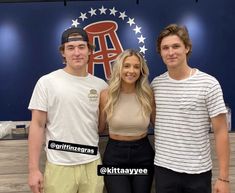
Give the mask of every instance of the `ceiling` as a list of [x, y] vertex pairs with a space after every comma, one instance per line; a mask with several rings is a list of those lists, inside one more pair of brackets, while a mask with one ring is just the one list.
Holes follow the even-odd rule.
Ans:
[[0, 0], [0, 3], [23, 3], [38, 2], [62, 2], [77, 1], [112, 1], [110, 0]]

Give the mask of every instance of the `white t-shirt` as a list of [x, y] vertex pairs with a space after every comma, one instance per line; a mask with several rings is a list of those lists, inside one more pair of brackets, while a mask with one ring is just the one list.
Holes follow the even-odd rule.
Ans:
[[[99, 158], [99, 150], [97, 155], [86, 153], [87, 149], [81, 148], [81, 144], [90, 147], [98, 147], [98, 142], [99, 138], [98, 133], [98, 123], [99, 105], [100, 91], [108, 86], [105, 81], [90, 74], [85, 77], [80, 77], [74, 76], [61, 69], [55, 71], [40, 78], [35, 86], [31, 100], [28, 108], [47, 112], [46, 135], [46, 145], [45, 149], [47, 153], [47, 158], [49, 162], [61, 165], [71, 165], [87, 163], [95, 160]], [[48, 146], [50, 142], [57, 141]]]
[[210, 150], [209, 132], [210, 130], [210, 118], [214, 117], [222, 113], [227, 113], [226, 108], [224, 103], [222, 90], [217, 80], [213, 77], [207, 74], [197, 70], [195, 74], [189, 78], [177, 81], [170, 78], [167, 72], [157, 77], [152, 81], [151, 85], [154, 91], [156, 106], [155, 133], [155, 155], [154, 164], [163, 167], [179, 172], [194, 174], [205, 172], [212, 168], [212, 164]]

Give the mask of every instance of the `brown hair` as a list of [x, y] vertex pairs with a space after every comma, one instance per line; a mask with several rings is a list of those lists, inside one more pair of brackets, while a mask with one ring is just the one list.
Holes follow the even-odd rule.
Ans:
[[189, 57], [192, 52], [192, 44], [191, 40], [189, 36], [188, 29], [184, 26], [180, 26], [176, 24], [170, 24], [161, 31], [160, 34], [157, 39], [157, 51], [160, 55], [161, 51], [161, 43], [163, 39], [164, 38], [171, 35], [176, 35], [181, 39], [184, 44], [186, 48], [189, 48], [189, 52], [187, 54], [187, 58], [189, 58]]

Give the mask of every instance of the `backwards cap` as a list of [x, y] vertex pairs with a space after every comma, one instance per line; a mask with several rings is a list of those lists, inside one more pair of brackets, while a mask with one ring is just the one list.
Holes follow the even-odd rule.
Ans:
[[[88, 36], [86, 32], [86, 31], [81, 28], [77, 27], [73, 27], [69, 28], [63, 32], [61, 39], [61, 44], [63, 44], [67, 42], [74, 41], [82, 40], [83, 41], [89, 42]], [[69, 36], [74, 33], [75, 33], [76, 33], [80, 35], [82, 37], [80, 38], [70, 38]]]

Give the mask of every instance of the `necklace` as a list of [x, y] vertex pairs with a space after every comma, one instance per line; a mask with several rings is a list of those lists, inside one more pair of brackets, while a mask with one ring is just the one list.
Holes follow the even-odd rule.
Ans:
[[[181, 76], [179, 77], [176, 77], [178, 76], [173, 73], [171, 76], [168, 70], [168, 76], [173, 79], [178, 80], [186, 79], [190, 78], [193, 74], [194, 72], [194, 68], [190, 68], [190, 70], [189, 75], [185, 74], [187, 75], [183, 74], [179, 75]], [[184, 76], [182, 77], [181, 78], [182, 75]]]
[[189, 76], [190, 78], [193, 74], [193, 68], [191, 68]]

